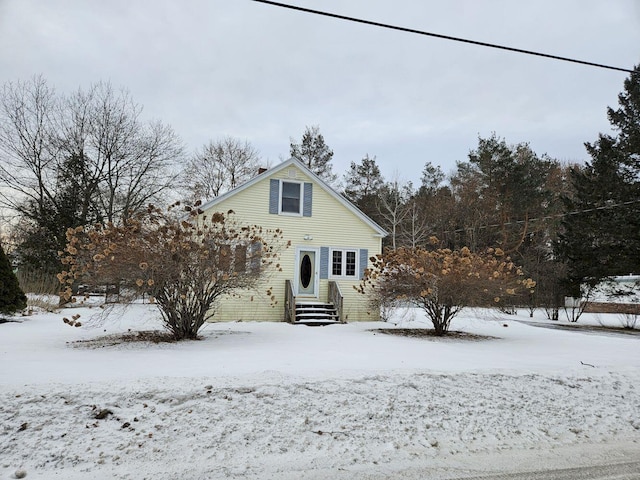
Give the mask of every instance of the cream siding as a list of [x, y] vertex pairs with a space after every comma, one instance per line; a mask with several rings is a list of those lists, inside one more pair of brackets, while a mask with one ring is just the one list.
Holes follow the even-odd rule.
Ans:
[[[273, 320], [282, 322], [284, 315], [285, 279], [293, 280], [296, 267], [296, 247], [316, 247], [319, 255], [320, 247], [367, 249], [369, 257], [380, 252], [382, 239], [375, 230], [337, 200], [295, 165], [291, 165], [222, 200], [205, 211], [206, 216], [216, 211], [223, 212], [234, 210], [236, 220], [241, 224], [259, 225], [269, 229], [281, 228], [285, 241], [291, 240], [291, 247], [281, 249], [279, 262], [283, 272], [270, 271], [255, 291], [239, 291], [236, 297], [225, 298], [220, 301], [214, 320], [221, 321]], [[272, 178], [313, 183], [312, 217], [269, 214], [270, 182]], [[343, 295], [344, 320], [379, 320], [379, 312], [371, 309], [367, 297], [357, 293], [353, 287], [360, 282], [336, 279]], [[328, 279], [321, 279], [319, 286], [319, 301], [328, 301]], [[275, 298], [275, 303], [269, 300], [268, 289]]]

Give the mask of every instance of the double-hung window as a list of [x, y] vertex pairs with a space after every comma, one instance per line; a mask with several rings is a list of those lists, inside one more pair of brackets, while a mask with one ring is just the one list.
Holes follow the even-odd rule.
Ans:
[[357, 255], [357, 251], [354, 249], [332, 249], [331, 254], [331, 277], [356, 278], [358, 274]]
[[[289, 179], [279, 179], [271, 178], [269, 184], [269, 213], [282, 215], [312, 217], [313, 183]], [[289, 176], [294, 176], [290, 171]]]
[[298, 182], [281, 181], [280, 200], [280, 212], [285, 213], [301, 215], [302, 213], [302, 205], [303, 201], [302, 190], [303, 183]]

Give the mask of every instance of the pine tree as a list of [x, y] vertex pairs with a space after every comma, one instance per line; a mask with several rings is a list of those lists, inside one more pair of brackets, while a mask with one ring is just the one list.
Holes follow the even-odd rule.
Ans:
[[[465, 229], [466, 243], [471, 248], [485, 248], [498, 245], [510, 254], [524, 253], [526, 239], [534, 235], [544, 241], [548, 229], [544, 222], [530, 222], [529, 219], [547, 217], [553, 206], [553, 196], [547, 184], [558, 164], [546, 156], [536, 154], [527, 143], [511, 145], [494, 133], [490, 138], [479, 138], [478, 148], [469, 152], [469, 162], [458, 162], [458, 170], [452, 180], [455, 196], [460, 199], [458, 203], [459, 227]], [[487, 225], [498, 225], [498, 227], [483, 228]]]
[[349, 171], [343, 177], [345, 187], [343, 193], [343, 195], [358, 207], [362, 211], [370, 217], [377, 220], [377, 210], [376, 203], [380, 192], [384, 185], [384, 179], [376, 162], [376, 156], [370, 158], [368, 154], [363, 157], [360, 163], [351, 162]]
[[60, 261], [57, 252], [63, 250], [66, 244], [66, 232], [68, 228], [91, 224], [100, 220], [100, 216], [93, 202], [97, 189], [97, 184], [88, 181], [86, 158], [76, 155], [72, 155], [63, 162], [62, 167], [57, 173], [55, 193], [52, 198], [44, 201], [39, 206], [33, 203], [27, 203], [30, 221], [23, 229], [18, 250], [21, 265], [48, 273], [55, 274], [60, 271]]
[[9, 260], [0, 244], [0, 314], [12, 314], [27, 307], [26, 297], [20, 287], [16, 276], [13, 271]]
[[621, 154], [622, 171], [626, 178], [637, 186], [640, 182], [640, 68], [639, 64], [624, 82], [624, 91], [619, 94], [618, 98], [619, 108], [615, 110], [608, 107], [608, 118], [613, 128], [618, 132], [617, 147]]
[[303, 135], [301, 143], [297, 144], [292, 140], [290, 144], [290, 155], [299, 160], [314, 173], [330, 184], [334, 183], [338, 178], [332, 171], [331, 161], [333, 156], [333, 152], [326, 144], [318, 126], [307, 127]]
[[433, 195], [437, 193], [446, 177], [440, 166], [434, 165], [429, 161], [427, 161], [424, 166], [421, 178], [421, 185], [418, 192], [422, 195]]
[[567, 262], [568, 270], [567, 279], [575, 294], [580, 283], [595, 283], [606, 277], [640, 272], [640, 65], [624, 83], [624, 90], [618, 97], [619, 109], [608, 108], [608, 118], [617, 136], [600, 134], [597, 142], [584, 144], [592, 159], [583, 169], [573, 169], [571, 178], [575, 193], [571, 198], [565, 199], [566, 215], [562, 223], [563, 231], [556, 247], [557, 254]]

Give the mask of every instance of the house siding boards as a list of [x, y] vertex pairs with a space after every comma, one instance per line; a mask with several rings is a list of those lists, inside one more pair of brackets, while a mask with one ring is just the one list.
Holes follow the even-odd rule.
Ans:
[[[382, 239], [381, 230], [369, 224], [323, 188], [316, 179], [306, 173], [296, 161], [285, 162], [285, 168], [275, 169], [249, 186], [222, 197], [209, 206], [204, 206], [205, 215], [233, 210], [237, 221], [241, 224], [259, 225], [268, 229], [280, 228], [284, 235], [284, 242], [291, 240], [291, 247], [281, 249], [279, 261], [283, 272], [271, 270], [257, 289], [237, 292], [237, 296], [221, 298], [213, 321], [263, 320], [282, 321], [284, 314], [285, 280], [294, 281], [294, 273], [297, 267], [296, 251], [298, 247], [316, 249], [319, 256], [323, 247], [356, 250], [358, 261], [358, 274], [363, 270], [362, 262], [365, 252], [368, 257], [381, 251]], [[328, 277], [319, 279], [318, 301], [326, 301], [328, 297], [328, 281], [333, 280], [339, 284], [343, 297], [343, 320], [379, 320], [379, 312], [371, 310], [367, 297], [357, 293], [353, 287], [359, 283], [358, 279], [331, 278], [331, 268], [329, 264]], [[300, 215], [273, 213], [273, 186], [283, 180], [302, 183], [303, 210]], [[267, 294], [268, 289], [276, 299], [275, 307]], [[308, 198], [313, 198], [309, 209]], [[320, 271], [327, 266], [321, 264]]]

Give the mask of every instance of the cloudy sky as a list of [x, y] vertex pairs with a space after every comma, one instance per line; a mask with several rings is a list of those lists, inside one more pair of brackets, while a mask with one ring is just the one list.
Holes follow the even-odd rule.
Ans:
[[[510, 143], [529, 142], [534, 150], [564, 161], [586, 161], [583, 142], [596, 140], [598, 132], [610, 131], [605, 108], [614, 104], [628, 74], [468, 45], [326, 18], [245, 0], [0, 0], [0, 84], [41, 74], [58, 90], [67, 93], [101, 80], [128, 89], [135, 100], [144, 106], [143, 116], [170, 124], [193, 152], [211, 139], [228, 135], [250, 141], [271, 164], [288, 157], [290, 138], [300, 139], [306, 125], [317, 125], [334, 153], [334, 171], [342, 175], [351, 161], [358, 161], [366, 154], [376, 156], [385, 176], [417, 181], [426, 160], [450, 172], [477, 144], [477, 138], [495, 133]], [[640, 63], [640, 1], [634, 0], [537, 0], [528, 2], [508, 0], [280, 0], [286, 3], [417, 29], [628, 68]]]

